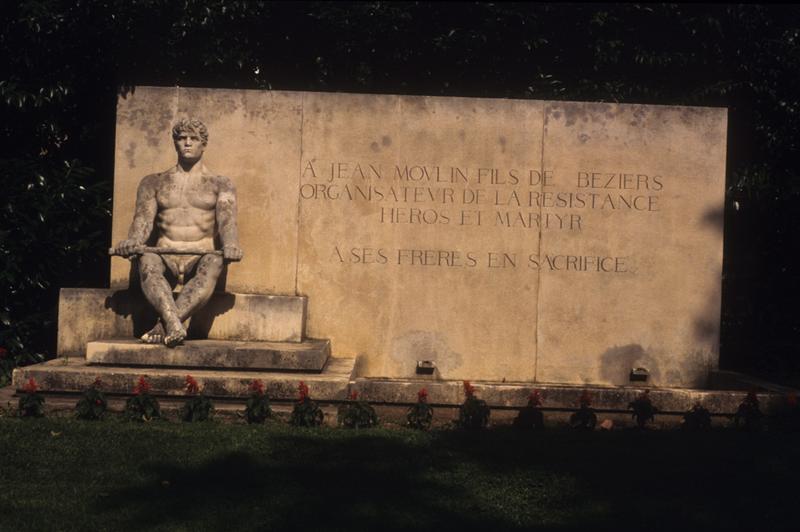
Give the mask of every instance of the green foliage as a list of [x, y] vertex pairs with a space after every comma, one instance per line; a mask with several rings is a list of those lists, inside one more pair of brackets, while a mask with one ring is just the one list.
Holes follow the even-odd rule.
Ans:
[[157, 399], [150, 394], [151, 387], [144, 377], [140, 377], [137, 383], [134, 387], [134, 395], [126, 401], [125, 415], [128, 420], [133, 421], [147, 422], [161, 417], [160, 405]]
[[760, 409], [759, 402], [755, 391], [751, 391], [747, 395], [738, 408], [733, 420], [734, 426], [743, 430], [750, 432], [757, 432], [762, 430], [763, 426], [763, 414]]
[[188, 422], [194, 422], [207, 421], [213, 415], [214, 407], [211, 399], [201, 392], [199, 383], [190, 375], [186, 375], [185, 380], [185, 387], [187, 395], [189, 396], [181, 409], [180, 416], [183, 421]]
[[324, 414], [317, 404], [310, 398], [308, 386], [301, 380], [298, 387], [299, 396], [298, 400], [295, 404], [290, 419], [290, 425], [298, 427], [315, 427], [321, 425], [324, 418]]
[[244, 416], [248, 423], [263, 423], [268, 419], [272, 417], [272, 412], [269, 400], [266, 395], [261, 395], [253, 394], [247, 399]]
[[418, 399], [417, 403], [411, 406], [407, 413], [407, 426], [414, 429], [421, 430], [428, 430], [431, 425], [433, 417], [433, 409], [427, 401], [428, 395], [427, 389], [423, 388], [418, 393]]
[[457, 422], [457, 426], [462, 429], [469, 430], [479, 430], [484, 429], [488, 426], [490, 415], [490, 409], [485, 401], [477, 398], [475, 395], [475, 389], [467, 380], [463, 384], [466, 397], [464, 402], [459, 406], [459, 417]]
[[570, 416], [569, 424], [573, 429], [587, 430], [591, 431], [595, 428], [597, 421], [596, 411], [587, 406], [585, 407], [581, 407]]
[[353, 391], [348, 402], [339, 406], [338, 411], [338, 422], [340, 426], [351, 429], [360, 429], [376, 427], [379, 421], [374, 408], [364, 400], [358, 398], [358, 393]]
[[527, 405], [521, 409], [513, 422], [513, 427], [518, 429], [531, 430], [542, 430], [544, 427], [544, 415], [540, 408], [541, 402], [541, 396], [537, 389], [529, 397]]
[[428, 403], [418, 402], [410, 407], [407, 413], [407, 427], [420, 430], [428, 430], [431, 425], [433, 417], [433, 408]]
[[214, 410], [213, 403], [210, 398], [203, 394], [199, 394], [188, 398], [182, 407], [180, 414], [181, 419], [186, 422], [194, 422], [207, 421], [212, 417]]
[[315, 401], [311, 400], [308, 396], [296, 402], [294, 406], [289, 422], [292, 426], [299, 427], [315, 427], [321, 425], [324, 418], [324, 414]]
[[19, 417], [44, 417], [44, 407], [45, 399], [38, 391], [38, 385], [32, 376], [23, 387], [23, 395], [19, 398], [17, 412]]
[[636, 422], [638, 428], [642, 429], [646, 427], [647, 423], [654, 419], [654, 415], [657, 411], [656, 407], [653, 405], [649, 395], [649, 390], [645, 390], [642, 394], [638, 396], [635, 400], [629, 403], [629, 408], [633, 410], [632, 417]]
[[52, 348], [55, 326], [55, 304], [59, 287], [69, 284], [78, 273], [95, 272], [102, 257], [98, 244], [105, 243], [110, 204], [108, 196], [110, 188], [108, 183], [93, 184], [94, 171], [76, 160], [56, 162], [40, 159], [0, 158], [0, 177], [3, 181], [3, 193], [0, 202], [0, 256], [4, 257], [0, 273], [0, 291], [4, 296], [0, 301], [0, 344], [8, 348], [9, 354], [2, 362], [3, 371], [0, 375], [0, 385], [8, 381], [11, 366], [41, 361]]
[[76, 417], [85, 420], [98, 420], [103, 418], [107, 408], [107, 401], [101, 390], [101, 383], [98, 377], [93, 384], [89, 388], [85, 390], [82, 396], [76, 405]]
[[585, 430], [590, 431], [594, 429], [597, 423], [597, 416], [595, 411], [591, 407], [591, 397], [588, 391], [585, 389], [579, 399], [579, 409], [570, 416], [569, 423], [572, 428], [580, 430]]
[[709, 411], [699, 403], [697, 403], [688, 411], [684, 414], [681, 426], [682, 429], [687, 431], [694, 432], [706, 430], [710, 429], [711, 425], [711, 415]]
[[41, 393], [35, 390], [24, 392], [18, 402], [18, 413], [19, 417], [43, 417], [45, 400]]
[[12, 372], [16, 364], [15, 360], [10, 355], [7, 349], [1, 346], [0, 347], [0, 388], [11, 382]]
[[272, 412], [269, 399], [265, 393], [263, 383], [254, 379], [250, 387], [251, 393], [246, 403], [244, 414], [247, 423], [264, 423], [267, 419], [272, 417]]
[[148, 393], [137, 395], [131, 397], [126, 401], [125, 414], [130, 421], [142, 421], [146, 422], [161, 417], [160, 404], [156, 398], [149, 394]]

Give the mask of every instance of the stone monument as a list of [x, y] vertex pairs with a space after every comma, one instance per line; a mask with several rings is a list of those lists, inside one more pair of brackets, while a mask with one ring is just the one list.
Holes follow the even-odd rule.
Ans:
[[[219, 276], [218, 291], [192, 316], [183, 345], [143, 344], [123, 337], [159, 338], [158, 328], [139, 287], [141, 280], [127, 260], [112, 259], [110, 290], [62, 290], [59, 317], [59, 356], [73, 359], [77, 372], [117, 371], [147, 358], [153, 375], [167, 375], [175, 365], [195, 367], [199, 358], [213, 365], [239, 360], [240, 366], [282, 372], [254, 342], [280, 342], [273, 360], [298, 358], [287, 346], [325, 345], [325, 362], [312, 368], [322, 380], [333, 367], [344, 381], [396, 400], [414, 402], [420, 379], [430, 379], [431, 402], [458, 402], [461, 380], [482, 381], [518, 391], [522, 405], [531, 385], [702, 387], [718, 361], [727, 118], [725, 109], [671, 106], [354, 94], [141, 87], [118, 100], [112, 241], [124, 240], [137, 210], [135, 195], [144, 173], [174, 164], [169, 128], [182, 116], [199, 116], [213, 134], [212, 147], [202, 159], [234, 180], [238, 194], [238, 238], [247, 256]], [[244, 384], [227, 374], [218, 379], [220, 395], [244, 393]], [[344, 396], [346, 385], [330, 384], [331, 397]]]

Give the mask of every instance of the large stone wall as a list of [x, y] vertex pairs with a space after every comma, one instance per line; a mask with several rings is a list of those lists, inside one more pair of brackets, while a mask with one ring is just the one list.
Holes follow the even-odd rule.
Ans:
[[[240, 233], [245, 260], [230, 266], [224, 287], [236, 292], [308, 295], [307, 333], [312, 337], [331, 338], [334, 356], [359, 356], [361, 375], [380, 377], [412, 377], [418, 360], [434, 360], [440, 377], [453, 379], [626, 384], [632, 367], [646, 367], [657, 386], [697, 386], [717, 363], [727, 120], [725, 109], [512, 100], [141, 87], [118, 103], [113, 241], [123, 239], [130, 221], [138, 182], [146, 174], [167, 169], [176, 162], [169, 127], [178, 116], [193, 115], [206, 122], [211, 136], [204, 158], [208, 167], [233, 179], [238, 189]], [[112, 287], [127, 287], [130, 270], [127, 260], [112, 260]]]

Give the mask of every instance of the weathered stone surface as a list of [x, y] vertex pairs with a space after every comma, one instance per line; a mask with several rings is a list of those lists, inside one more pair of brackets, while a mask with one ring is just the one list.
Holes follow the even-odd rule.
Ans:
[[[206, 157], [210, 166], [227, 171], [239, 189], [241, 243], [246, 258], [228, 271], [228, 289], [308, 295], [308, 334], [331, 339], [335, 354], [360, 357], [359, 372], [368, 377], [413, 378], [418, 360], [434, 361], [440, 378], [625, 385], [634, 366], [649, 370], [649, 385], [687, 387], [702, 385], [717, 364], [726, 122], [724, 109], [404, 96], [140, 88], [119, 103], [113, 240], [123, 237], [142, 167], [161, 167], [157, 158], [170, 149], [169, 124], [181, 114], [202, 117], [212, 134]], [[111, 271], [115, 286], [125, 285], [130, 267], [116, 258]]]
[[[129, 394], [139, 377], [145, 375], [151, 385], [154, 395], [183, 396], [187, 369], [167, 368], [142, 368], [88, 365], [85, 358], [69, 357], [15, 369], [12, 384], [19, 391], [30, 377], [35, 378], [43, 392], [82, 392], [92, 384], [96, 378], [100, 378], [105, 392]], [[250, 394], [249, 387], [253, 380], [261, 380], [270, 398], [285, 400], [296, 398], [299, 381], [303, 381], [309, 386], [312, 397], [316, 399], [337, 401], [346, 399], [355, 360], [344, 358], [330, 358], [324, 370], [318, 374], [307, 374], [235, 370], [192, 370], [191, 374], [207, 394], [217, 397], [245, 397]]]
[[[553, 193], [574, 200], [596, 201], [596, 209], [552, 208], [550, 212], [577, 212], [582, 217], [581, 231], [543, 231], [540, 255], [544, 268], [539, 286], [537, 381], [556, 382], [625, 384], [632, 368], [642, 367], [650, 371], [649, 383], [666, 386], [705, 387], [709, 371], [716, 367], [718, 355], [723, 218], [727, 121], [724, 109], [554, 102], [545, 106], [544, 166], [554, 171]], [[604, 257], [606, 272], [587, 267], [587, 271], [569, 270], [569, 259], [557, 256]], [[544, 257], [552, 257], [558, 269], [550, 270]]]
[[[307, 301], [306, 297], [226, 293], [216, 293], [205, 307], [193, 317], [189, 329], [190, 337], [203, 337], [222, 340], [296, 342], [302, 341]], [[156, 317], [137, 290], [77, 289], [66, 288], [61, 290], [59, 302], [58, 356], [85, 356], [88, 341], [139, 336], [154, 325]]]
[[[535, 388], [540, 391], [543, 399], [542, 407], [549, 409], [576, 409], [583, 391], [589, 391], [592, 401], [591, 406], [597, 410], [628, 411], [630, 402], [636, 399], [645, 389], [649, 389], [651, 400], [661, 413], [682, 414], [698, 402], [714, 414], [733, 415], [748, 393], [741, 391], [719, 390], [695, 390], [679, 388], [660, 388], [612, 387], [592, 386], [582, 387], [563, 385], [537, 384]], [[446, 381], [394, 380], [358, 378], [352, 386], [365, 400], [376, 403], [409, 404], [417, 401], [417, 393], [422, 387], [428, 391], [428, 401], [432, 404], [456, 406], [465, 400], [462, 381]], [[518, 408], [526, 405], [533, 388], [531, 384], [515, 383], [482, 382], [473, 383], [477, 390], [477, 396], [494, 408]], [[786, 394], [767, 392], [758, 394], [763, 407], [766, 411], [783, 403]]]
[[[434, 360], [438, 374], [448, 377], [533, 380], [536, 361], [537, 273], [527, 268], [500, 268], [504, 252], [526, 256], [538, 248], [539, 232], [536, 228], [496, 227], [492, 207], [495, 193], [509, 188], [491, 181], [508, 182], [510, 170], [523, 182], [519, 189], [529, 190], [528, 182], [540, 179], [543, 102], [450, 98], [312, 94], [304, 97], [303, 148], [300, 182], [300, 224], [298, 288], [311, 298], [308, 334], [329, 337], [337, 351], [363, 354], [365, 375], [413, 376], [419, 360]], [[324, 312], [334, 304], [343, 314]]]
[[322, 372], [330, 353], [330, 342], [326, 340], [307, 340], [300, 343], [278, 342], [243, 342], [212, 340], [189, 340], [174, 348], [169, 348], [164, 345], [142, 343], [136, 340], [125, 340], [89, 341], [86, 352], [87, 364], [96, 364], [153, 367], [165, 366], [191, 368], [240, 369], [249, 369]]

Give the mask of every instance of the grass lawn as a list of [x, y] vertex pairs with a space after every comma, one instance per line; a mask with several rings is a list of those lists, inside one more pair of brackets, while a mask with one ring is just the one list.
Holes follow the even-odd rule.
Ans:
[[797, 474], [800, 469], [800, 434], [749, 434], [722, 429], [702, 434], [686, 434], [676, 431], [622, 431], [583, 433], [556, 429], [535, 434], [496, 429], [477, 434], [452, 431], [416, 432], [404, 429], [376, 429], [358, 432], [341, 429], [295, 429], [278, 422], [260, 426], [217, 422], [182, 424], [175, 422], [128, 423], [115, 416], [97, 423], [63, 418], [31, 419], [0, 418], [0, 531], [48, 530], [392, 530], [449, 529], [518, 530], [536, 528], [557, 530], [598, 528], [679, 530], [688, 527], [766, 530], [785, 528], [798, 520]]

